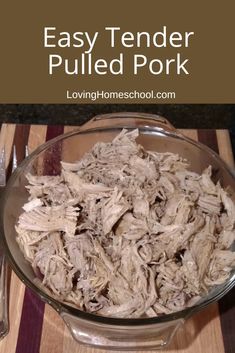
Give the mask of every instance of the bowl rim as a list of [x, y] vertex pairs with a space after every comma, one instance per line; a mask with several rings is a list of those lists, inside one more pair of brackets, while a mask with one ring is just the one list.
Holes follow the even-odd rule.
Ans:
[[120, 126], [109, 125], [104, 127], [89, 128], [82, 131], [80, 127], [72, 131], [60, 135], [44, 143], [35, 149], [27, 158], [23, 160], [11, 175], [2, 196], [2, 201], [0, 205], [0, 229], [1, 233], [0, 242], [12, 268], [22, 282], [28, 287], [45, 302], [52, 306], [58, 313], [67, 313], [72, 315], [79, 319], [85, 320], [91, 323], [117, 327], [124, 326], [128, 327], [152, 325], [157, 324], [171, 322], [179, 319], [186, 318], [208, 306], [210, 304], [217, 301], [229, 291], [235, 284], [235, 273], [215, 295], [201, 302], [200, 301], [193, 306], [177, 312], [160, 316], [144, 318], [118, 318], [101, 316], [84, 311], [57, 300], [52, 296], [49, 295], [27, 277], [17, 264], [8, 246], [5, 235], [4, 226], [4, 213], [6, 201], [11, 191], [11, 187], [27, 165], [41, 153], [53, 146], [54, 144], [66, 139], [74, 136], [100, 132], [106, 132], [110, 130], [120, 130], [124, 128], [130, 130], [137, 128], [143, 133], [152, 131], [159, 135], [183, 140], [208, 154], [213, 158], [229, 173], [231, 177], [235, 179], [235, 173], [220, 157], [217, 153], [202, 143], [193, 140], [185, 136], [181, 133], [177, 131], [166, 131], [162, 128], [151, 126], [132, 126], [123, 124]]

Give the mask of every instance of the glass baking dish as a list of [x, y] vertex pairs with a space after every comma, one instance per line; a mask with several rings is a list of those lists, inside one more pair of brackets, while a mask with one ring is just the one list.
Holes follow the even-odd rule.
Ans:
[[194, 306], [185, 310], [171, 314], [153, 318], [125, 319], [102, 317], [84, 312], [56, 300], [43, 290], [35, 279], [35, 274], [20, 250], [16, 241], [15, 225], [28, 196], [25, 186], [27, 185], [26, 174], [30, 172], [37, 175], [56, 175], [60, 173], [60, 161], [73, 162], [80, 159], [96, 142], [104, 141], [110, 141], [124, 128], [129, 129], [138, 128], [140, 133], [138, 141], [146, 149], [161, 152], [174, 152], [189, 160], [191, 170], [201, 173], [208, 165], [212, 165], [215, 181], [220, 180], [224, 187], [229, 186], [234, 201], [235, 199], [235, 178], [234, 174], [215, 152], [207, 147], [184, 136], [180, 133], [165, 119], [155, 115], [136, 113], [119, 113], [97, 116], [87, 123], [74, 131], [60, 136], [44, 144], [35, 150], [16, 170], [11, 177], [6, 188], [3, 201], [1, 205], [1, 224], [2, 244], [12, 267], [21, 280], [47, 303], [53, 307], [63, 319], [74, 337], [78, 342], [99, 348], [125, 350], [150, 349], [162, 348], [168, 344], [176, 331], [189, 316], [204, 308], [211, 303], [216, 301], [229, 291], [235, 283], [235, 271], [224, 284], [217, 287]]

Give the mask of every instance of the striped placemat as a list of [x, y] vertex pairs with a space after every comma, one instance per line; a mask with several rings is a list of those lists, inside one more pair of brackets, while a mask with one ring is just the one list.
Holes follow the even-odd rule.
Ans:
[[[12, 271], [10, 285], [10, 307], [9, 311], [10, 321], [10, 332], [0, 343], [0, 353], [84, 353], [101, 352], [101, 350], [97, 350], [80, 345], [73, 340], [67, 328], [58, 314], [49, 305], [45, 305], [31, 290], [27, 289]], [[235, 291], [234, 289], [217, 304], [213, 304], [203, 311], [195, 315], [187, 321], [185, 325], [178, 331], [169, 347], [163, 352], [180, 353], [235, 353], [235, 312], [234, 299]], [[30, 153], [38, 146], [44, 142], [63, 133], [74, 129], [76, 127], [70, 126], [23, 125], [3, 124], [1, 128], [0, 139], [0, 149], [5, 145], [6, 157], [6, 161], [10, 170], [12, 155], [12, 146], [16, 144], [17, 156], [19, 161], [23, 159], [25, 146], [27, 143]], [[200, 141], [215, 150], [230, 166], [234, 167], [234, 162], [228, 130], [182, 130], [180, 131], [189, 137]]]

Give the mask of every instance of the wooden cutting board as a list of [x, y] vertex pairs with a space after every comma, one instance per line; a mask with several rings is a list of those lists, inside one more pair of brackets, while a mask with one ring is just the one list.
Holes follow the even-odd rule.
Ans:
[[[59, 315], [48, 305], [43, 303], [38, 297], [23, 285], [23, 284], [12, 271], [10, 285], [10, 307], [9, 311], [10, 321], [10, 332], [0, 343], [0, 353], [102, 353], [102, 350], [98, 350], [82, 346], [74, 341]], [[203, 311], [195, 315], [178, 331], [169, 347], [163, 352], [176, 353], [235, 353], [235, 308], [233, 305], [234, 289], [217, 304], [213, 304]], [[30, 152], [45, 141], [57, 136], [62, 133], [73, 130], [75, 127], [69, 126], [21, 125], [3, 124], [1, 128], [0, 139], [0, 149], [5, 146], [7, 164], [10, 169], [12, 154], [12, 148], [15, 143], [16, 146], [18, 161], [22, 160], [24, 156], [24, 148], [27, 143]], [[181, 132], [189, 137], [200, 141], [213, 149], [232, 167], [234, 167], [234, 162], [228, 130], [181, 130]]]

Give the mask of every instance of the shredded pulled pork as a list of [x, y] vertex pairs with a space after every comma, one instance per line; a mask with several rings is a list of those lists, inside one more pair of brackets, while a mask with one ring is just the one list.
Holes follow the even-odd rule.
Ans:
[[210, 166], [200, 175], [188, 170], [188, 163], [177, 154], [148, 151], [136, 143], [138, 130], [131, 131], [124, 130], [110, 143], [98, 143], [79, 161], [73, 164], [62, 162], [62, 172], [60, 176], [27, 176], [29, 184], [27, 188], [30, 195], [16, 226], [18, 243], [25, 256], [42, 282], [45, 289], [58, 299], [86, 311], [106, 316], [126, 318], [151, 317], [176, 312], [194, 304], [215, 285], [219, 285], [228, 279], [235, 262], [235, 253], [229, 250], [235, 239], [235, 205], [229, 196], [218, 183], [214, 184], [211, 178], [212, 171]]

